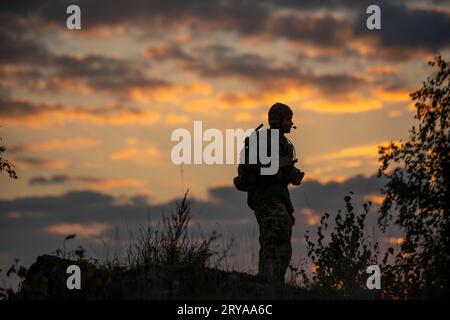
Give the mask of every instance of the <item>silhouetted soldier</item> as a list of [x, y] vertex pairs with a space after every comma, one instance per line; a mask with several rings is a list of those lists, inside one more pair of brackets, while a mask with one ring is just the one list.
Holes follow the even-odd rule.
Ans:
[[[239, 190], [248, 192], [247, 204], [255, 213], [260, 229], [260, 235], [259, 239], [260, 245], [258, 272], [261, 277], [273, 283], [284, 282], [285, 273], [289, 265], [292, 253], [291, 240], [292, 230], [295, 220], [293, 214], [294, 210], [288, 189], [289, 182], [299, 186], [305, 174], [293, 166], [296, 162], [294, 145], [284, 136], [293, 128], [292, 118], [293, 112], [288, 106], [281, 103], [276, 103], [269, 109], [268, 118], [270, 129], [279, 129], [279, 169], [275, 175], [265, 176], [260, 174], [259, 166], [252, 166], [239, 165], [239, 175], [234, 181], [236, 186]], [[268, 140], [271, 134], [267, 134]]]

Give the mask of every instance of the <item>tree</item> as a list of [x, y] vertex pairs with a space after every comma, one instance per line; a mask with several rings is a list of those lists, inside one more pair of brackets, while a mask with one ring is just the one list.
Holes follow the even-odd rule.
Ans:
[[448, 296], [450, 272], [450, 223], [449, 219], [450, 203], [450, 139], [449, 130], [450, 74], [449, 63], [438, 56], [428, 63], [438, 71], [427, 79], [420, 89], [410, 94], [417, 110], [415, 117], [419, 127], [413, 126], [410, 132], [408, 141], [392, 142], [387, 147], [379, 147], [380, 165], [377, 176], [386, 176], [387, 182], [383, 189], [384, 197], [378, 222], [383, 229], [393, 220], [395, 225], [399, 226], [405, 231], [405, 237], [395, 261], [397, 283], [403, 290], [405, 297], [426, 298]]
[[[12, 179], [17, 179], [17, 177], [16, 173], [13, 168], [14, 168], [14, 165], [9, 161], [4, 158], [2, 154], [6, 151], [6, 149], [4, 145], [0, 145], [0, 173], [5, 172], [3, 171], [7, 172]], [[0, 139], [1, 141], [1, 137]]]

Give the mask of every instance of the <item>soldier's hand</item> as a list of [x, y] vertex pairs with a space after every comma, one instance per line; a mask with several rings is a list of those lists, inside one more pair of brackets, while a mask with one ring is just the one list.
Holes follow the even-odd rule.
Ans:
[[279, 168], [288, 166], [293, 165], [296, 163], [296, 159], [295, 161], [291, 156], [284, 156], [286, 157], [281, 157], [279, 160]]
[[296, 168], [295, 167], [293, 173], [292, 171], [291, 179], [291, 183], [294, 185], [300, 185], [304, 177], [305, 173]]

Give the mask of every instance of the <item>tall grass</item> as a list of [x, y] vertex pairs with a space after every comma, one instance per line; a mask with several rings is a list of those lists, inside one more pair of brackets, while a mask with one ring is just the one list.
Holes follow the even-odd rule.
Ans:
[[149, 266], [173, 266], [188, 265], [198, 267], [208, 267], [211, 257], [219, 253], [212, 249], [212, 245], [219, 238], [218, 234], [214, 231], [209, 235], [195, 240], [189, 232], [190, 212], [190, 204], [188, 198], [188, 192], [186, 192], [182, 200], [176, 204], [176, 208], [171, 213], [168, 217], [163, 216], [163, 221], [162, 226], [158, 225], [156, 227], [149, 223], [144, 227], [139, 230], [139, 234], [136, 241], [133, 240], [127, 250], [127, 264], [130, 269], [144, 269]]

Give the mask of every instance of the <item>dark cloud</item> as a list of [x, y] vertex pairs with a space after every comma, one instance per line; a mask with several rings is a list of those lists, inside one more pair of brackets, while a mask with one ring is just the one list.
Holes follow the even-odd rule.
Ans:
[[[365, 24], [366, 15], [364, 6], [368, 3], [354, 1], [302, 2], [286, 0], [274, 3], [262, 1], [175, 1], [118, 1], [106, 5], [102, 2], [78, 1], [83, 13], [83, 28], [87, 31], [98, 26], [111, 27], [117, 25], [137, 26], [144, 33], [158, 25], [167, 28], [183, 26], [199, 32], [210, 32], [214, 31], [235, 32], [242, 36], [257, 36], [267, 40], [284, 39], [303, 45], [331, 49], [330, 53], [322, 53], [330, 56], [356, 54], [348, 45], [352, 40], [367, 41], [374, 38], [380, 40], [370, 45], [381, 47], [375, 53], [384, 59], [406, 59], [420, 52], [434, 52], [450, 44], [450, 17], [448, 13], [407, 7], [399, 2], [389, 3], [383, 1], [379, 3], [382, 10], [382, 31], [367, 31]], [[124, 95], [132, 88], [152, 89], [172, 85], [163, 79], [150, 77], [144, 71], [150, 69], [150, 64], [165, 58], [180, 62], [185, 69], [206, 77], [239, 77], [256, 83], [263, 87], [284, 86], [286, 81], [315, 86], [326, 93], [337, 93], [366, 84], [363, 79], [348, 74], [319, 76], [305, 72], [307, 64], [300, 60], [291, 65], [281, 65], [258, 54], [237, 52], [220, 44], [212, 45], [189, 52], [176, 43], [171, 43], [158, 47], [150, 47], [144, 52], [148, 59], [131, 61], [91, 54], [83, 57], [61, 56], [50, 53], [42, 40], [30, 33], [31, 26], [26, 24], [26, 17], [38, 16], [43, 24], [56, 24], [65, 27], [67, 1], [37, 1], [29, 5], [14, 5], [2, 7], [0, 29], [0, 63], [24, 64], [33, 66], [33, 73], [20, 75], [22, 80], [28, 79], [30, 88], [37, 79], [45, 82], [47, 90], [59, 91], [62, 87], [61, 82], [69, 80], [83, 84], [94, 91], [112, 92]], [[305, 14], [312, 10], [323, 11], [324, 7], [331, 12], [322, 14]], [[334, 15], [332, 10], [342, 8], [348, 14]], [[290, 14], [279, 9], [292, 8]], [[44, 78], [40, 68], [47, 74]]]
[[[0, 200], [0, 219], [6, 219], [7, 213], [11, 211], [25, 212], [38, 210], [47, 213], [47, 219], [61, 221], [76, 221], [80, 222], [95, 221], [111, 222], [119, 220], [122, 214], [131, 219], [147, 207], [153, 212], [158, 212], [173, 207], [174, 201], [159, 205], [153, 205], [147, 201], [146, 205], [142, 206], [142, 198], [135, 202], [125, 204], [117, 204], [114, 197], [93, 191], [76, 191], [59, 196], [33, 197], [20, 198], [15, 200]], [[308, 205], [305, 201], [305, 194], [314, 212], [323, 213], [327, 211], [332, 211], [342, 206], [342, 199], [350, 191], [355, 192], [355, 199], [360, 202], [366, 194], [378, 194], [383, 182], [374, 176], [368, 178], [357, 176], [342, 183], [334, 182], [323, 184], [316, 181], [306, 181], [301, 187], [291, 190], [294, 206], [299, 209], [308, 209]], [[225, 221], [232, 219], [247, 217], [251, 212], [246, 203], [246, 194], [229, 187], [216, 187], [209, 190], [210, 201], [203, 201], [193, 198], [192, 203], [194, 210], [198, 212], [198, 219], [205, 220]], [[48, 178], [41, 176], [31, 178], [30, 183], [42, 184], [57, 183], [63, 183], [74, 179], [91, 181], [98, 180], [98, 178], [84, 176], [78, 177], [73, 177], [66, 175], [55, 175]], [[29, 161], [40, 162], [36, 158]]]
[[7, 122], [11, 120], [13, 122], [30, 121], [36, 124], [43, 122], [47, 122], [51, 115], [59, 116], [58, 121], [74, 121], [72, 120], [87, 121], [103, 124], [105, 123], [112, 124], [136, 123], [149, 124], [154, 122], [158, 114], [154, 114], [145, 109], [141, 109], [124, 105], [116, 105], [109, 107], [100, 107], [96, 108], [84, 107], [72, 107], [60, 104], [51, 105], [43, 104], [35, 104], [28, 101], [22, 101], [6, 99], [0, 99], [0, 120]]
[[146, 76], [144, 70], [149, 67], [138, 62], [122, 60], [98, 55], [90, 55], [80, 58], [69, 56], [57, 56], [50, 53], [42, 46], [38, 46], [33, 39], [18, 39], [16, 34], [8, 38], [0, 33], [0, 41], [2, 45], [0, 49], [0, 64], [11, 64], [28, 65], [32, 67], [30, 71], [19, 74], [19, 78], [27, 82], [31, 85], [36, 80], [46, 80], [47, 85], [47, 89], [60, 90], [60, 80], [67, 80], [77, 81], [84, 84], [93, 90], [99, 90], [118, 93], [125, 92], [131, 88], [144, 88], [148, 90], [154, 89], [171, 85], [166, 81]]
[[450, 43], [450, 14], [436, 11], [429, 11], [421, 9], [409, 9], [399, 6], [388, 6], [383, 9], [383, 31], [381, 35], [382, 46], [398, 48], [415, 48], [437, 50], [449, 45]]
[[25, 34], [18, 33], [15, 29], [14, 32], [9, 32], [3, 29], [0, 29], [0, 63], [31, 63], [42, 62], [48, 59], [48, 53], [45, 47], [41, 44], [33, 39], [25, 38]]
[[194, 53], [187, 52], [184, 48], [177, 44], [172, 44], [168, 46], [160, 46], [150, 47], [146, 49], [152, 59], [169, 60], [174, 60], [181, 64], [184, 69], [197, 73], [204, 77], [212, 78], [237, 77], [263, 84], [278, 79], [295, 78], [298, 74], [298, 69], [294, 66], [277, 66], [274, 61], [257, 54], [249, 53], [239, 53], [233, 48], [221, 45], [210, 45], [196, 48]]
[[348, 74], [339, 74], [329, 75], [327, 74], [317, 75], [305, 69], [302, 62], [289, 65], [288, 64], [280, 65], [273, 59], [267, 58], [255, 53], [240, 53], [236, 49], [222, 45], [210, 45], [196, 48], [192, 53], [187, 51], [180, 45], [173, 43], [168, 45], [150, 47], [146, 49], [149, 58], [156, 59], [160, 61], [176, 61], [185, 69], [197, 73], [203, 77], [214, 78], [233, 77], [249, 81], [264, 89], [283, 87], [287, 84], [296, 84], [302, 86], [312, 86], [327, 94], [340, 94], [367, 84], [367, 80], [360, 77]]
[[[99, 26], [112, 27], [118, 25], [134, 26], [141, 29], [145, 33], [151, 33], [156, 27], [173, 28], [184, 26], [200, 32], [209, 32], [215, 30], [230, 32], [234, 31], [243, 36], [260, 36], [272, 39], [287, 39], [291, 41], [322, 47], [342, 48], [352, 39], [370, 34], [380, 38], [382, 46], [400, 48], [434, 50], [444, 47], [449, 43], [449, 16], [446, 12], [414, 8], [402, 1], [377, 1], [382, 11], [382, 30], [376, 34], [366, 29], [365, 20], [367, 16], [365, 9], [372, 3], [368, 1], [346, 1], [342, 0], [318, 1], [304, 1], [284, 0], [275, 2], [269, 1], [223, 1], [219, 0], [205, 1], [198, 0], [190, 1], [149, 1], [139, 0], [131, 2], [127, 1], [115, 1], [107, 4], [97, 1], [80, 0], [75, 3], [81, 7], [83, 15], [83, 28], [88, 31]], [[2, 8], [4, 15], [14, 16], [18, 19], [30, 15], [39, 17], [42, 24], [53, 24], [65, 29], [66, 7], [74, 2], [62, 1], [36, 1], [32, 4], [10, 5]], [[431, 4], [444, 7], [449, 5], [449, 1], [427, 1]], [[338, 18], [332, 13], [338, 10], [347, 13]], [[328, 11], [329, 13], [318, 15], [311, 13]], [[288, 8], [291, 13], [285, 14]]]
[[132, 218], [142, 209], [145, 213], [145, 208], [138, 208], [132, 205], [117, 205], [113, 196], [91, 191], [73, 191], [60, 196], [34, 197], [21, 198], [13, 201], [2, 201], [0, 206], [1, 216], [4, 221], [8, 220], [8, 212], [33, 212], [37, 211], [46, 213], [45, 217], [41, 218], [40, 224], [69, 223], [80, 223], [96, 221], [111, 222], [117, 222], [122, 215]]
[[368, 83], [366, 79], [349, 74], [315, 74], [306, 69], [302, 63], [298, 63], [289, 65], [280, 65], [274, 60], [255, 54], [241, 54], [232, 49], [221, 46], [213, 46], [205, 49], [197, 59], [189, 59], [188, 68], [197, 72], [204, 76], [210, 77], [227, 76], [241, 78], [252, 82], [257, 85], [267, 89], [279, 87], [284, 87], [288, 84], [295, 84], [301, 86], [311, 86], [321, 91], [322, 93], [335, 95], [347, 92], [363, 86]]
[[168, 82], [158, 79], [152, 79], [146, 76], [143, 71], [143, 65], [136, 63], [98, 55], [89, 55], [82, 58], [76, 58], [68, 56], [61, 56], [53, 58], [53, 67], [56, 67], [58, 76], [61, 78], [77, 79], [85, 83], [90, 87], [96, 90], [121, 91], [125, 91], [131, 87], [142, 87], [148, 89], [157, 87], [168, 86]]
[[275, 38], [284, 38], [299, 43], [312, 44], [321, 47], [339, 47], [344, 45], [351, 33], [351, 24], [346, 21], [338, 19], [332, 16], [327, 16], [315, 18], [313, 17], [299, 17], [292, 15], [286, 16], [276, 17], [272, 19], [268, 28], [268, 32]]
[[[208, 25], [215, 28], [235, 28], [244, 33], [253, 33], [261, 30], [261, 26], [269, 15], [268, 11], [256, 1], [241, 1], [237, 2], [216, 0], [209, 1], [195, 0], [191, 1], [175, 0], [168, 1], [160, 0], [148, 1], [144, 0], [128, 1], [121, 0], [108, 3], [80, 0], [75, 3], [81, 7], [83, 14], [83, 26], [87, 29], [102, 26], [109, 26], [122, 24], [140, 27], [161, 26], [177, 26], [181, 23]], [[65, 1], [52, 2], [46, 1], [41, 1], [41, 5], [34, 7], [34, 13], [41, 18], [43, 23], [55, 23], [59, 24], [67, 18], [65, 11], [67, 6], [74, 3]], [[21, 11], [16, 9], [15, 14]]]
[[45, 45], [37, 39], [32, 36], [31, 32], [32, 28], [27, 21], [25, 16], [8, 14], [7, 11], [1, 8], [0, 13], [0, 63], [12, 63], [23, 62], [34, 63], [38, 61], [41, 62], [48, 57], [48, 52]]
[[206, 77], [220, 77], [235, 76], [246, 79], [263, 82], [284, 78], [295, 78], [298, 74], [298, 68], [286, 66], [278, 66], [271, 60], [256, 54], [247, 53], [243, 54], [237, 54], [236, 52], [223, 50], [224, 51], [217, 51], [213, 54], [209, 55], [208, 54], [201, 56], [196, 60], [195, 64], [188, 67], [191, 69]]
[[99, 183], [107, 180], [94, 177], [86, 176], [72, 176], [66, 175], [62, 174], [64, 175], [54, 175], [48, 178], [41, 176], [31, 177], [28, 181], [30, 185], [44, 185], [59, 184], [63, 184], [69, 182], [76, 182], [95, 183]]
[[58, 175], [54, 176], [50, 177], [52, 178], [38, 177], [33, 177], [29, 179], [29, 184], [33, 185], [36, 184], [62, 184], [69, 180], [69, 179], [67, 176], [63, 175]]
[[325, 75], [313, 75], [312, 76], [304, 75], [302, 81], [304, 83], [311, 84], [315, 87], [319, 89], [323, 94], [346, 94], [367, 84], [369, 84], [367, 80], [360, 77], [353, 75], [347, 74]]
[[48, 178], [43, 177], [39, 176], [37, 177], [33, 177], [28, 180], [28, 183], [32, 185], [49, 184], [63, 184], [73, 179], [67, 175], [62, 174], [60, 175], [55, 175]]
[[66, 161], [62, 160], [55, 160], [37, 157], [25, 156], [20, 156], [13, 159], [13, 163], [20, 169], [21, 168], [44, 168], [48, 169], [57, 168], [62, 168], [66, 166]]
[[[54, 196], [27, 197], [10, 200], [0, 200], [0, 253], [8, 253], [31, 262], [36, 257], [30, 257], [30, 253], [41, 254], [54, 250], [65, 235], [50, 234], [45, 230], [50, 226], [65, 224], [87, 225], [98, 224], [107, 226], [102, 234], [108, 234], [117, 227], [124, 229], [125, 234], [142, 226], [150, 219], [154, 221], [161, 217], [162, 212], [169, 213], [175, 206], [175, 200], [158, 205], [152, 204], [146, 197], [138, 196], [121, 201], [121, 199], [102, 193], [90, 191], [74, 191], [62, 195]], [[306, 231], [316, 227], [308, 224], [312, 215], [319, 217], [327, 211], [334, 217], [338, 209], [344, 209], [345, 205], [343, 199], [350, 191], [354, 191], [353, 202], [356, 211], [361, 213], [361, 205], [367, 195], [378, 194], [384, 182], [375, 176], [369, 177], [358, 176], [341, 183], [336, 182], [323, 184], [316, 181], [308, 181], [290, 191], [295, 208], [296, 224], [294, 228], [294, 239], [302, 239]], [[225, 236], [233, 236], [238, 246], [250, 242], [257, 247], [257, 225], [253, 213], [246, 204], [246, 194], [231, 187], [216, 187], [209, 190], [210, 200], [199, 200], [195, 198], [191, 200], [192, 217], [203, 231], [218, 229], [223, 231]], [[71, 178], [63, 175], [46, 178], [34, 178], [37, 183], [58, 183]], [[376, 215], [373, 209], [368, 219], [368, 231], [375, 225]], [[304, 256], [304, 243], [301, 241], [295, 244], [296, 255], [300, 254]], [[94, 239], [84, 239], [85, 244], [92, 247]], [[250, 250], [258, 252], [256, 247]]]
[[0, 117], [16, 118], [20, 118], [26, 116], [55, 111], [60, 111], [64, 110], [64, 106], [60, 105], [35, 104], [27, 101], [14, 100], [8, 99], [0, 99]]
[[[381, 25], [382, 29], [379, 31], [371, 31], [366, 28], [365, 20], [367, 16], [360, 16], [354, 25], [354, 32], [355, 37], [361, 37], [365, 36], [377, 38], [379, 42], [375, 45], [380, 49], [376, 53], [384, 58], [403, 59], [408, 58], [420, 52], [429, 52], [434, 53], [450, 45], [450, 14], [445, 11], [428, 10], [421, 8], [410, 8], [399, 4], [395, 5], [386, 3], [380, 6], [381, 10]], [[443, 5], [449, 6], [449, 3], [442, 2]]]
[[[116, 203], [114, 197], [93, 191], [77, 191], [58, 196], [20, 198], [15, 200], [0, 200], [0, 216], [4, 219], [8, 211], [18, 211], [23, 212], [36, 210], [47, 212], [49, 218], [77, 220], [81, 222], [92, 221], [113, 221], [120, 217], [120, 212], [125, 213], [128, 218], [146, 207], [137, 207], [132, 204], [121, 205]], [[383, 181], [375, 176], [369, 177], [357, 176], [342, 183], [334, 182], [323, 184], [316, 181], [306, 181], [301, 187], [290, 190], [294, 206], [300, 209], [307, 209], [308, 205], [305, 201], [305, 194], [314, 211], [321, 213], [334, 210], [342, 205], [342, 199], [350, 191], [355, 192], [355, 199], [360, 202], [366, 194], [378, 194]], [[216, 187], [209, 190], [210, 201], [202, 201], [194, 198], [192, 202], [194, 209], [200, 212], [200, 219], [209, 220], [225, 221], [231, 218], [241, 218], [247, 216], [250, 211], [246, 204], [246, 194], [229, 187]], [[31, 178], [29, 183], [63, 183], [75, 179], [81, 179], [89, 181], [95, 181], [99, 178], [85, 176], [75, 177], [64, 175], [55, 175], [48, 178], [41, 176]], [[151, 211], [156, 212], [173, 207], [174, 201], [159, 205], [147, 204]]]

